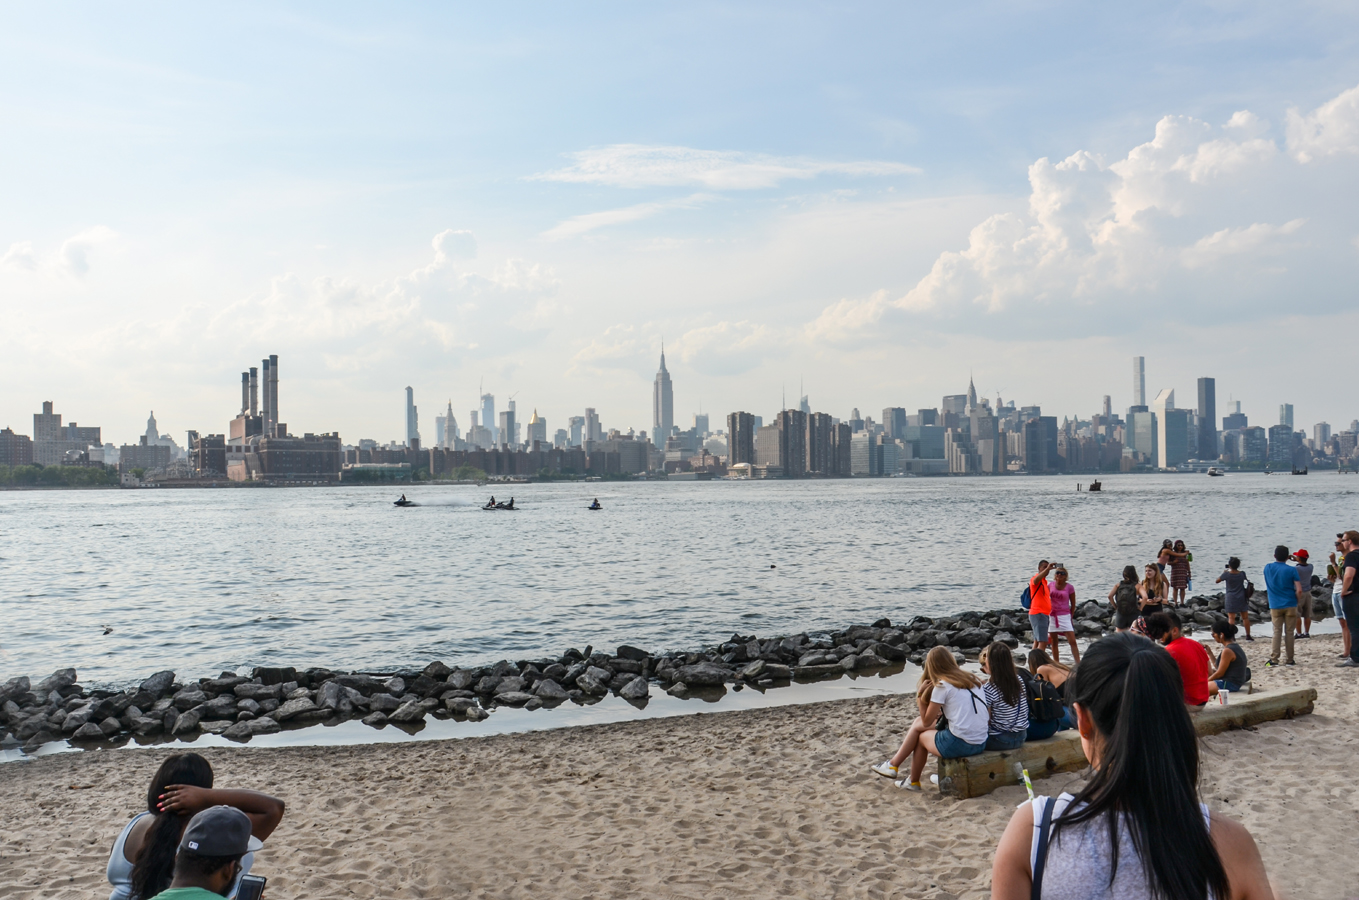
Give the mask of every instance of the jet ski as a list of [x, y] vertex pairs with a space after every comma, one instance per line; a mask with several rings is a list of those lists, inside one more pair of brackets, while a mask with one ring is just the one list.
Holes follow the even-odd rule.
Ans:
[[396, 501], [394, 501], [394, 506], [403, 508], [419, 506], [414, 501], [408, 500], [403, 494], [402, 497]]
[[596, 510], [602, 510], [603, 508], [597, 499], [595, 499], [592, 504], [586, 507], [589, 510], [595, 511]]
[[485, 511], [518, 511], [518, 509], [514, 504], [513, 498], [507, 501], [496, 502], [493, 497], [488, 503], [480, 508]]

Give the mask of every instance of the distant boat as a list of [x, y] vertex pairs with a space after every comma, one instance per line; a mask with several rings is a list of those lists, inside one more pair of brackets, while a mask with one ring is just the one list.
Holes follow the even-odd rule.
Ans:
[[1293, 468], [1291, 474], [1296, 475], [1308, 475], [1308, 468], [1309, 467], [1305, 466], [1301, 469]]
[[1090, 484], [1088, 491], [1093, 492], [1098, 492], [1102, 490], [1102, 484], [1098, 479]]
[[1221, 477], [1225, 476], [1225, 472], [1221, 469], [1217, 467], [1210, 467], [1207, 471], [1207, 475], [1214, 477]]

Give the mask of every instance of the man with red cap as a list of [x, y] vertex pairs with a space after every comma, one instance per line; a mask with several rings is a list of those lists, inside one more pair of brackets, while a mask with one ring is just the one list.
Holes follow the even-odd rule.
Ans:
[[1311, 582], [1314, 566], [1310, 564], [1308, 550], [1300, 549], [1293, 554], [1292, 559], [1296, 564], [1298, 572], [1298, 581], [1302, 588], [1302, 594], [1299, 600], [1298, 609], [1297, 632], [1297, 638], [1310, 638], [1310, 629], [1312, 622], [1312, 609]]

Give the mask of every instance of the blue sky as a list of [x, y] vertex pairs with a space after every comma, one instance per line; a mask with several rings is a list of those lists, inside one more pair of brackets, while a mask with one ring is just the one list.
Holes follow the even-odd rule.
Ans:
[[447, 399], [464, 428], [479, 384], [560, 426], [589, 405], [610, 428], [650, 426], [649, 384], [662, 338], [676, 385], [676, 416], [744, 408], [769, 417], [802, 380], [818, 411], [933, 406], [975, 374], [979, 389], [1066, 416], [1129, 403], [1129, 356], [1147, 356], [1149, 388], [1174, 387], [1187, 404], [1197, 375], [1211, 375], [1261, 425], [1292, 401], [1300, 421], [1348, 425], [1359, 405], [1333, 386], [1352, 376], [1336, 333], [1353, 328], [1359, 233], [1359, 59], [1355, 8], [1340, 4], [1081, 5], [1053, 3], [922, 6], [756, 4], [447, 6], [271, 5], [0, 6], [0, 375], [0, 423], [26, 432], [42, 399], [116, 441], [132, 440], [152, 407], [166, 431], [221, 431], [237, 405], [239, 370], [271, 352], [282, 356], [284, 417], [295, 430], [340, 430], [345, 439], [399, 437], [405, 384], [415, 386], [427, 440]]

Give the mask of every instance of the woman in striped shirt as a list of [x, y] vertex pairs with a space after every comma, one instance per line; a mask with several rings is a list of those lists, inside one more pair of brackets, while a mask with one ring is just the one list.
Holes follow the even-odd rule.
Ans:
[[980, 659], [982, 671], [989, 676], [989, 680], [983, 687], [984, 698], [990, 711], [986, 750], [1016, 750], [1024, 743], [1029, 725], [1029, 707], [1027, 694], [1016, 670], [1011, 649], [1004, 643], [994, 642], [983, 650]]

